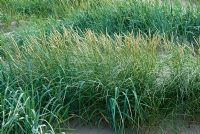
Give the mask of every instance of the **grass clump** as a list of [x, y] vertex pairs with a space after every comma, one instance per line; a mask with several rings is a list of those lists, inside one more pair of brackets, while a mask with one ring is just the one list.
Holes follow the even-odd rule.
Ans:
[[199, 8], [198, 4], [195, 8], [190, 4], [186, 7], [182, 7], [181, 3], [177, 1], [171, 5], [167, 2], [153, 1], [141, 1], [136, 0], [132, 1], [121, 1], [115, 2], [108, 1], [101, 5], [97, 7], [87, 9], [79, 12], [75, 12], [71, 18], [67, 22], [72, 19], [71, 24], [75, 27], [82, 29], [91, 29], [97, 32], [102, 32], [111, 34], [116, 33], [125, 33], [133, 31], [137, 34], [139, 32], [148, 34], [150, 30], [152, 34], [158, 32], [163, 35], [169, 36], [169, 39], [172, 39], [182, 41], [187, 41], [194, 42], [194, 38], [198, 38], [200, 34], [199, 23], [200, 18], [199, 13]]
[[[4, 5], [3, 9], [5, 10], [9, 9], [11, 12], [16, 13], [14, 12], [19, 13], [25, 15], [32, 15], [45, 16], [53, 14], [56, 10], [59, 11], [59, 2], [57, 2], [53, 0], [47, 1], [49, 0], [42, 0], [44, 1], [36, 0], [26, 0], [28, 1], [20, 0], [19, 1], [13, 0], [10, 0], [6, 1], [1, 1], [2, 5]], [[62, 9], [61, 7], [60, 9]]]
[[59, 128], [62, 124], [66, 123], [67, 119], [79, 117], [87, 122], [103, 123], [107, 123], [116, 130], [123, 130], [128, 127], [132, 127], [144, 124], [152, 124], [172, 113], [176, 114], [181, 113], [190, 114], [199, 112], [199, 65], [199, 60], [198, 56], [194, 56], [193, 50], [185, 46], [177, 46], [166, 40], [163, 36], [155, 35], [150, 37], [139, 34], [136, 37], [132, 32], [127, 35], [119, 35], [115, 34], [112, 38], [108, 35], [102, 34], [98, 35], [90, 30], [85, 32], [80, 35], [75, 31], [70, 29], [64, 29], [64, 35], [54, 30], [47, 38], [45, 35], [38, 38], [35, 36], [28, 37], [23, 46], [19, 46], [14, 42], [8, 46], [3, 46], [3, 50], [5, 54], [1, 70], [1, 99], [0, 105], [1, 123], [1, 131], [5, 133], [11, 132], [28, 133], [35, 133], [48, 130], [53, 131], [51, 128]]
[[[9, 2], [2, 1], [2, 5], [6, 5], [2, 8], [3, 16], [7, 15], [7, 21], [11, 19], [13, 14], [19, 17], [16, 19], [21, 19], [30, 20], [26, 18], [30, 18], [34, 16], [41, 18], [41, 20], [46, 21], [44, 18], [48, 18], [48, 20], [58, 20], [63, 23], [59, 27], [60, 23], [54, 24], [58, 29], [62, 29], [63, 24], [67, 27], [72, 27], [83, 30], [91, 29], [99, 33], [103, 32], [112, 35], [115, 33], [126, 33], [134, 31], [135, 35], [139, 32], [145, 34], [153, 34], [158, 32], [159, 34], [164, 35], [170, 40], [176, 40], [174, 41], [184, 42], [188, 41], [198, 47], [197, 40], [200, 33], [199, 22], [200, 24], [199, 5], [194, 6], [193, 4], [188, 2], [187, 6], [183, 7], [180, 1], [176, 1], [170, 4], [169, 2], [165, 1], [140, 1], [136, 0], [118, 1], [113, 1], [105, 0], [101, 1], [97, 0], [94, 1], [88, 0], [84, 2], [82, 1], [61, 1], [63, 0], [55, 1], [56, 0], [45, 1], [47, 0], [41, 1], [36, 0], [32, 1], [26, 1], [22, 0], [18, 1], [12, 0], [7, 1]], [[9, 14], [8, 12], [13, 12]]]
[[[28, 1], [22, 0], [9, 0], [5, 1], [0, 1], [0, 17], [3, 28], [0, 37], [0, 90], [0, 133], [58, 133], [67, 131], [65, 126], [72, 120], [77, 118], [89, 124], [93, 124], [97, 125], [104, 124], [112, 128], [117, 132], [125, 133], [125, 128], [135, 128], [147, 125], [158, 124], [163, 119], [169, 116], [175, 117], [179, 114], [194, 115], [199, 113], [200, 100], [199, 85], [199, 74], [200, 68], [198, 43], [199, 45], [199, 6], [188, 5], [187, 7], [182, 7], [180, 3], [171, 3], [156, 1], [147, 1], [129, 0], [125, 1], [95, 0], [80, 1], [46, 0], [41, 1], [37, 0]], [[15, 26], [9, 26], [14, 19], [18, 24]]]

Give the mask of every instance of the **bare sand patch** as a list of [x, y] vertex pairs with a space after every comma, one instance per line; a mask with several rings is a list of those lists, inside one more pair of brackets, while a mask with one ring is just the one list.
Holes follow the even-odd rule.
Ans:
[[[176, 119], [175, 121], [169, 120], [164, 120], [159, 124], [156, 126], [145, 126], [138, 129], [126, 129], [124, 133], [125, 134], [200, 134], [200, 122], [184, 120], [185, 119]], [[72, 130], [71, 130], [65, 133], [68, 134], [115, 134], [115, 131], [112, 129], [108, 127], [104, 127], [106, 126], [99, 128], [94, 126], [82, 125], [76, 123], [76, 125], [74, 126], [72, 126]], [[120, 134], [123, 132], [119, 133]], [[72, 124], [74, 125], [74, 123]]]

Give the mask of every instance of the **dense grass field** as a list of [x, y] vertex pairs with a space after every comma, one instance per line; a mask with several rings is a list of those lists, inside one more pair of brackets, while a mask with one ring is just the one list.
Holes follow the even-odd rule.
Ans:
[[200, 113], [200, 59], [199, 55], [200, 31], [200, 7], [198, 1], [184, 1], [138, 0], [0, 0], [0, 119], [0, 133], [4, 134], [21, 133], [29, 134], [48, 133], [58, 133], [67, 132], [72, 121], [84, 122], [85, 124], [99, 126], [103, 125], [111, 128], [117, 133], [124, 133], [127, 128], [137, 129], [143, 126], [157, 125], [164, 119], [174, 120], [178, 117], [185, 117], [192, 119]]

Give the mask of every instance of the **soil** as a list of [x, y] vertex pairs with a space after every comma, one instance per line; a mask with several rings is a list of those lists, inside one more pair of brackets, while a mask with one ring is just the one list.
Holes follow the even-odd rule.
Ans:
[[[143, 127], [139, 129], [127, 129], [125, 130], [125, 134], [200, 134], [200, 122], [188, 120], [186, 119], [177, 119], [176, 121], [164, 120], [157, 126], [149, 126]], [[70, 131], [66, 132], [66, 134], [115, 134], [114, 130], [110, 128], [106, 127], [102, 128], [86, 126], [84, 125], [80, 125], [76, 123], [77, 124], [71, 127], [74, 128]], [[121, 134], [120, 132], [119, 134]]]

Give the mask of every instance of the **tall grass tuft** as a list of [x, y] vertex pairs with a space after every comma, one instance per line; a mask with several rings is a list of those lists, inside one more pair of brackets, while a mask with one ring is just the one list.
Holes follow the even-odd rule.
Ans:
[[174, 40], [183, 42], [188, 41], [195, 43], [195, 40], [200, 34], [199, 22], [200, 24], [199, 5], [194, 6], [194, 4], [188, 2], [187, 6], [183, 6], [180, 1], [174, 1], [171, 4], [167, 1], [163, 1], [155, 0], [151, 1], [129, 0], [125, 1], [121, 0], [117, 1], [110, 1], [108, 0], [103, 2], [97, 6], [93, 6], [92, 8], [88, 8], [84, 10], [78, 10], [72, 14], [72, 16], [66, 19], [66, 27], [70, 19], [72, 25], [76, 28], [85, 29], [91, 29], [97, 32], [101, 32], [108, 33], [111, 35], [114, 33], [125, 33], [129, 32], [134, 31], [135, 34], [139, 32], [146, 34], [150, 33], [153, 34], [158, 32], [163, 35], [168, 36], [168, 38]]
[[136, 37], [134, 33], [120, 34], [114, 34], [112, 38], [109, 34], [97, 34], [89, 29], [80, 35], [77, 31], [70, 29], [63, 29], [63, 34], [55, 30], [51, 32], [48, 36], [44, 34], [39, 37], [33, 35], [24, 40], [24, 45], [19, 46], [14, 39], [11, 44], [1, 46], [4, 54], [1, 60], [0, 77], [0, 84], [1, 88], [0, 97], [0, 129], [2, 133], [9, 133], [13, 132], [24, 133], [55, 132], [60, 131], [61, 126], [66, 123], [69, 119], [78, 117], [86, 122], [105, 123], [117, 131], [123, 131], [129, 127], [139, 127], [145, 124], [152, 124], [157, 123], [168, 115], [173, 113], [178, 114], [189, 114], [198, 113], [200, 104], [199, 78], [199, 56], [194, 54], [194, 50], [186, 45], [175, 45], [164, 37], [157, 34], [150, 36], [146, 36], [138, 33]]
[[[66, 27], [72, 27], [77, 28], [82, 30], [91, 29], [97, 32], [103, 32], [112, 35], [115, 33], [127, 33], [132, 31], [136, 34], [139, 32], [146, 34], [153, 34], [158, 32], [163, 35], [167, 36], [170, 40], [174, 40], [183, 42], [188, 41], [198, 46], [195, 40], [197, 39], [200, 34], [200, 30], [199, 26], [200, 22], [200, 18], [199, 11], [200, 9], [198, 4], [194, 5], [192, 2], [188, 2], [184, 7], [181, 0], [176, 0], [172, 2], [156, 0], [151, 1], [131, 0], [88, 0], [84, 1], [80, 0], [76, 1], [70, 0], [65, 1], [61, 0], [30, 0], [27, 1], [23, 0], [9, 0], [7, 1], [0, 1], [1, 6], [3, 15], [6, 15], [12, 18], [12, 14], [20, 16], [18, 18], [26, 19], [31, 16], [34, 16], [46, 18], [51, 18], [62, 21]], [[21, 15], [25, 15], [27, 17], [20, 17]]]

